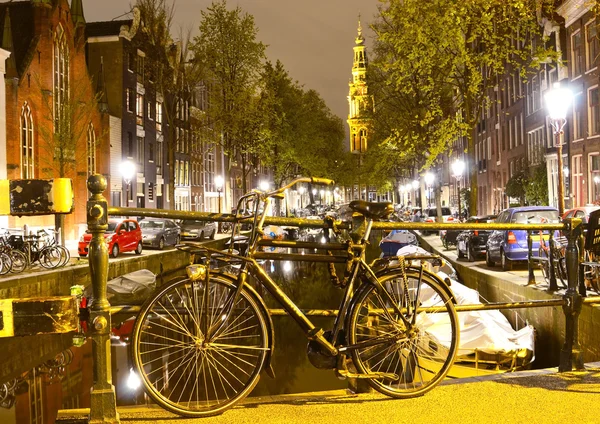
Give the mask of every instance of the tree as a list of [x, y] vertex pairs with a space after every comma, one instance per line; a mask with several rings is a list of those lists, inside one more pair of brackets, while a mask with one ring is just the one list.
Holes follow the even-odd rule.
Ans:
[[505, 189], [505, 192], [508, 197], [516, 198], [519, 199], [519, 203], [522, 207], [525, 205], [526, 195], [526, 188], [529, 184], [529, 180], [525, 171], [520, 171], [512, 176], [507, 182]]
[[[380, 121], [392, 122], [391, 129], [405, 141], [392, 140], [401, 145], [403, 151], [421, 156], [426, 151], [430, 156], [416, 161], [429, 164], [459, 137], [465, 137], [468, 162], [472, 214], [477, 213], [477, 167], [473, 166], [475, 150], [472, 132], [483, 113], [488, 111], [492, 105], [490, 94], [508, 72], [514, 72], [525, 78], [529, 70], [538, 66], [539, 62], [552, 56], [543, 43], [533, 44], [533, 40], [543, 40], [542, 28], [538, 22], [537, 15], [550, 13], [553, 1], [547, 0], [432, 0], [425, 2], [418, 0], [386, 0], [380, 10], [380, 15], [373, 27], [377, 35], [378, 67], [383, 76], [384, 86], [393, 88], [390, 92], [393, 97], [384, 99], [400, 108], [406, 116], [395, 123], [389, 112]], [[413, 144], [418, 148], [411, 150], [409, 144]]]
[[[212, 88], [209, 92], [210, 107], [207, 112], [217, 134], [219, 134], [223, 150], [232, 160], [239, 159], [242, 164], [242, 170], [246, 175], [251, 169], [254, 154], [259, 142], [261, 127], [261, 117], [258, 113], [256, 98], [258, 94], [258, 81], [264, 58], [265, 45], [256, 39], [258, 31], [254, 23], [254, 18], [241, 10], [239, 6], [229, 11], [225, 0], [212, 3], [206, 10], [201, 12], [198, 36], [194, 37], [192, 46], [193, 60], [203, 80], [208, 81]], [[243, 178], [242, 189], [247, 192], [246, 178]]]
[[534, 168], [525, 190], [525, 196], [529, 205], [535, 205], [544, 206], [548, 205], [548, 188], [547, 169], [545, 164], [540, 164]]
[[[39, 75], [35, 75], [35, 81], [41, 92], [43, 112], [40, 119], [47, 123], [37, 126], [42, 141], [39, 145], [41, 157], [45, 158], [43, 171], [47, 175], [59, 178], [68, 178], [75, 180], [82, 163], [89, 163], [90, 158], [95, 162], [96, 152], [90, 152], [89, 147], [96, 149], [95, 140], [101, 140], [105, 135], [97, 133], [92, 124], [93, 119], [98, 112], [98, 104], [101, 93], [94, 94], [88, 80], [85, 76], [71, 79], [68, 90], [61, 93], [55, 93], [43, 84]], [[55, 214], [55, 230], [59, 232], [61, 244], [65, 242], [64, 214]], [[94, 133], [90, 135], [94, 141], [91, 146], [87, 146], [86, 142], [89, 130]], [[95, 168], [95, 163], [91, 166]]]

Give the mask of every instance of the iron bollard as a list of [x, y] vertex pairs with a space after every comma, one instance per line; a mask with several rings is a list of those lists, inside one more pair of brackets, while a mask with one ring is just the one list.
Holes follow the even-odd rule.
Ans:
[[578, 339], [578, 319], [582, 308], [583, 298], [577, 291], [578, 285], [579, 267], [578, 242], [581, 232], [581, 219], [575, 218], [570, 220], [566, 220], [569, 226], [567, 233], [568, 244], [566, 250], [566, 260], [568, 287], [563, 297], [565, 301], [563, 308], [566, 321], [565, 341], [560, 356], [559, 372], [567, 372], [572, 370], [574, 365], [577, 370], [584, 369], [582, 354]]
[[[558, 291], [558, 286], [556, 278], [556, 274], [554, 265], [553, 244], [554, 240], [553, 239], [553, 231], [550, 232], [548, 243], [548, 260], [549, 268], [548, 266], [549, 276], [549, 285], [547, 291], [552, 292]], [[540, 245], [543, 241], [543, 233], [540, 236]]]
[[88, 178], [87, 186], [92, 195], [87, 203], [87, 219], [88, 229], [92, 234], [88, 252], [90, 275], [93, 292], [93, 300], [90, 307], [90, 317], [92, 338], [93, 362], [93, 384], [91, 392], [89, 423], [120, 423], [116, 407], [116, 399], [115, 388], [112, 382], [110, 333], [111, 327], [110, 305], [107, 299], [108, 248], [104, 238], [104, 234], [108, 227], [108, 203], [102, 194], [107, 186], [106, 180], [102, 175], [96, 174]]
[[536, 284], [534, 272], [533, 268], [532, 247], [532, 243], [531, 230], [527, 231], [528, 254], [528, 281], [527, 285], [534, 285]]

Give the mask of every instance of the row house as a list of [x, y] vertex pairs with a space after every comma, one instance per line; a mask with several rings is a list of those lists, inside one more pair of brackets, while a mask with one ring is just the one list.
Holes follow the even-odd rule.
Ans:
[[568, 85], [574, 95], [572, 111], [567, 118], [565, 133], [566, 152], [564, 158], [566, 183], [571, 189], [564, 192], [568, 197], [565, 202], [565, 207], [579, 206], [592, 203], [600, 204], [600, 104], [598, 66], [600, 50], [597, 29], [597, 18], [592, 10], [593, 2], [568, 0], [562, 1], [557, 11], [564, 19], [564, 27], [560, 29], [566, 34], [563, 45], [566, 56], [566, 70], [568, 74]]
[[[0, 3], [0, 23], [1, 47], [10, 54], [6, 62], [5, 86], [6, 94], [6, 148], [0, 155], [5, 157], [6, 170], [1, 171], [8, 179], [21, 179], [66, 177], [72, 179], [76, 202], [73, 213], [66, 216], [66, 239], [75, 239], [86, 227], [85, 200], [88, 196], [86, 181], [88, 175], [95, 173], [109, 175], [108, 155], [102, 154], [110, 148], [106, 130], [110, 117], [92, 102], [96, 88], [88, 74], [85, 58], [85, 22], [81, 0], [73, 0], [70, 6], [68, 0], [32, 0], [27, 1]], [[12, 228], [28, 225], [32, 231], [39, 227], [48, 228], [54, 226], [54, 218], [50, 216], [38, 217], [10, 217], [5, 224]], [[65, 139], [68, 130], [70, 135]]]
[[[165, 152], [167, 145], [167, 125], [164, 113], [164, 98], [157, 92], [146, 62], [146, 54], [135, 40], [140, 30], [140, 20], [139, 13], [134, 13], [134, 19], [103, 22], [91, 22], [86, 25], [87, 49], [87, 61], [90, 72], [103, 88], [101, 95], [105, 98], [110, 116], [110, 203], [115, 206], [146, 208], [170, 208], [172, 203], [169, 197], [169, 175]], [[135, 172], [130, 180], [123, 179], [121, 165], [125, 161], [135, 164]], [[176, 185], [190, 181], [182, 172], [182, 176], [176, 173]], [[185, 170], [185, 166], [179, 167], [180, 162], [185, 164], [184, 156], [177, 155], [176, 170]], [[180, 198], [178, 205], [189, 205]]]

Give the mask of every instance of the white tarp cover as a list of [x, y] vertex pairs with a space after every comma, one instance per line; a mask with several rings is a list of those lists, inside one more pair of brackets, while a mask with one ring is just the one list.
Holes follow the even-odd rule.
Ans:
[[[498, 310], [458, 312], [460, 327], [460, 341], [458, 355], [467, 355], [477, 350], [492, 354], [499, 353], [512, 353], [525, 349], [534, 352], [534, 329], [531, 325], [527, 325], [516, 332], [505, 316]], [[427, 331], [441, 343], [446, 346], [450, 346], [450, 340], [442, 340], [449, 334], [448, 329], [449, 322], [447, 318], [442, 318], [444, 314], [428, 314], [417, 320], [421, 328]], [[450, 277], [445, 273], [438, 270], [437, 274], [442, 281], [450, 279], [451, 283], [450, 287], [458, 304], [482, 304], [477, 291], [469, 288]], [[413, 254], [421, 254], [426, 255], [430, 253], [417, 246], [406, 246], [397, 252], [398, 256]], [[428, 294], [424, 289], [421, 293], [424, 306], [439, 304], [440, 300], [432, 290]]]

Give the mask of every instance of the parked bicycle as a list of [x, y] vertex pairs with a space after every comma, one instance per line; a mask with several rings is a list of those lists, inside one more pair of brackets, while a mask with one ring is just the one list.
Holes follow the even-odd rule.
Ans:
[[[440, 261], [439, 257], [418, 256], [378, 259], [369, 264], [365, 260], [365, 252], [373, 221], [385, 219], [394, 211], [390, 203], [350, 202], [350, 209], [364, 217], [364, 223], [345, 239], [333, 220], [324, 220], [323, 226], [339, 240], [325, 243], [262, 239], [264, 223], [272, 198], [282, 196], [284, 191], [297, 183], [330, 184], [330, 180], [301, 178], [284, 187], [268, 193], [253, 191], [240, 198], [238, 210], [249, 200], [254, 200], [254, 223], [245, 255], [211, 249], [195, 243], [187, 243], [178, 247], [190, 252], [193, 263], [187, 267], [188, 278], [175, 280], [161, 287], [147, 300], [135, 322], [132, 339], [132, 361], [148, 394], [156, 403], [177, 414], [196, 417], [220, 414], [248, 395], [256, 385], [262, 370], [274, 377], [271, 365], [274, 347], [274, 330], [269, 311], [257, 290], [248, 283], [250, 275], [258, 286], [267, 290], [288, 315], [292, 317], [307, 336], [309, 361], [318, 368], [335, 370], [338, 377], [364, 379], [377, 391], [395, 398], [406, 398], [421, 395], [435, 387], [446, 375], [453, 363], [457, 351], [459, 335], [458, 320], [449, 288], [423, 264], [427, 260]], [[332, 282], [344, 291], [332, 328], [326, 331], [315, 325], [259, 264], [258, 259], [328, 261]], [[265, 252], [264, 246], [310, 249], [307, 254]], [[227, 272], [214, 268], [215, 258], [230, 265]], [[345, 264], [344, 278], [337, 278], [334, 263]], [[236, 218], [243, 220], [250, 217], [237, 214]], [[231, 235], [236, 234], [236, 222]], [[323, 253], [312, 253], [318, 248]]]
[[[566, 238], [562, 237], [551, 237], [540, 230], [538, 234], [539, 239], [538, 258], [543, 277], [546, 283], [550, 285], [550, 267], [552, 262], [553, 271], [556, 279], [564, 289], [567, 287], [567, 276], [565, 252], [566, 246]], [[547, 218], [541, 218], [541, 223], [548, 223]], [[551, 257], [553, 261], [549, 261]]]

